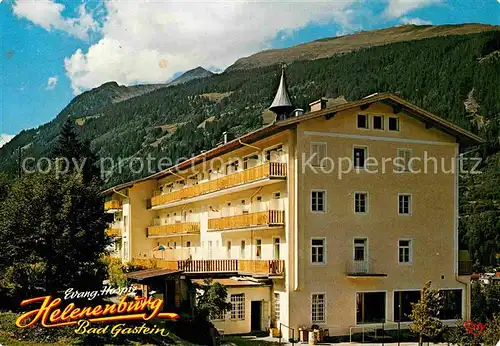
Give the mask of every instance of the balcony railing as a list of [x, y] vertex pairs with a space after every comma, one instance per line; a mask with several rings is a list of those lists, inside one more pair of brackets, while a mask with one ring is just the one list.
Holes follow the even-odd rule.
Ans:
[[121, 202], [118, 200], [109, 200], [104, 203], [104, 210], [106, 211], [114, 209], [121, 209]]
[[200, 233], [200, 226], [199, 222], [187, 222], [183, 223], [179, 223], [159, 225], [148, 226], [148, 236], [159, 236], [177, 234], [195, 234]]
[[246, 272], [259, 274], [263, 274], [280, 275], [284, 273], [284, 260], [238, 260], [238, 270], [241, 272]]
[[232, 259], [210, 260], [183, 260], [177, 261], [149, 258], [151, 259], [134, 259], [132, 263], [150, 268], [162, 268], [176, 270], [181, 270], [187, 273], [201, 273], [205, 272], [234, 273], [240, 272], [245, 273], [271, 275], [284, 275], [284, 260], [248, 260]]
[[238, 260], [226, 259], [222, 259], [220, 260], [194, 260], [178, 261], [178, 269], [187, 272], [238, 272]]
[[473, 261], [467, 260], [469, 261], [458, 261], [458, 274], [461, 275], [471, 275], [472, 273], [472, 271]]
[[286, 178], [287, 173], [286, 164], [277, 162], [267, 162], [267, 163], [234, 173], [209, 181], [186, 187], [179, 190], [161, 194], [151, 198], [151, 205], [152, 207], [169, 203], [184, 199], [190, 198], [221, 190], [256, 181], [267, 178]]
[[277, 226], [284, 225], [284, 211], [278, 210], [267, 210], [269, 211], [258, 212], [238, 215], [211, 219], [208, 220], [208, 230], [219, 230], [241, 228], [246, 228], [256, 226]]
[[121, 235], [121, 230], [120, 228], [110, 227], [106, 229], [106, 234], [111, 237], [120, 237]]
[[347, 263], [346, 273], [348, 276], [361, 277], [369, 277], [388, 276], [376, 268], [374, 261], [366, 260], [352, 260]]

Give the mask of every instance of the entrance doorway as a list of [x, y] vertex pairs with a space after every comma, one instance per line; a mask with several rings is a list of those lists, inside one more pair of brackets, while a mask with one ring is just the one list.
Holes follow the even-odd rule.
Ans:
[[251, 330], [254, 331], [260, 331], [261, 329], [261, 319], [262, 305], [262, 301], [251, 301]]

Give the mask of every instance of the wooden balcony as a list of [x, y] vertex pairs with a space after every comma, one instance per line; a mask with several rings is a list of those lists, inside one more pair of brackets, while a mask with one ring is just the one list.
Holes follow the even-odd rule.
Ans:
[[151, 207], [157, 206], [210, 193], [265, 179], [284, 179], [287, 175], [287, 168], [285, 163], [271, 162], [267, 162], [267, 163], [234, 173], [212, 180], [183, 188], [179, 190], [161, 194], [151, 198]]
[[284, 260], [252, 260], [230, 259], [208, 260], [182, 260], [178, 261], [158, 259], [151, 258], [147, 259], [138, 259], [134, 258], [132, 263], [149, 268], [162, 268], [176, 270], [181, 270], [187, 273], [239, 273], [237, 272], [252, 274], [278, 276], [284, 274]]
[[284, 260], [238, 260], [238, 271], [244, 273], [248, 272], [249, 273], [259, 274], [280, 275], [284, 274]]
[[104, 209], [105, 211], [112, 210], [117, 210], [121, 209], [121, 202], [118, 200], [109, 200], [104, 203]]
[[208, 219], [208, 230], [220, 230], [244, 228], [248, 228], [262, 226], [266, 226], [270, 227], [277, 226], [284, 226], [284, 211], [280, 210], [267, 210], [269, 211], [258, 212], [218, 218]]
[[110, 227], [106, 229], [106, 234], [111, 237], [121, 237], [121, 229], [119, 228], [114, 227]]
[[472, 273], [472, 271], [473, 261], [467, 260], [459, 260], [458, 263], [458, 274], [461, 275], [471, 275]]
[[160, 225], [155, 225], [148, 227], [148, 236], [164, 236], [178, 234], [200, 234], [200, 226], [199, 222], [187, 222], [185, 223], [179, 223]]
[[382, 272], [376, 268], [375, 261], [365, 260], [352, 260], [347, 263], [346, 273], [348, 277], [385, 277], [388, 275]]
[[187, 272], [238, 272], [238, 260], [228, 259], [221, 259], [219, 260], [187, 260], [178, 262], [178, 269]]

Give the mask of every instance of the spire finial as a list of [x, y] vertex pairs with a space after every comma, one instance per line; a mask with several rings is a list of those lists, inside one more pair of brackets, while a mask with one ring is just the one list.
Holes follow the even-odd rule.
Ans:
[[273, 101], [269, 109], [278, 115], [278, 120], [284, 120], [288, 114], [294, 109], [292, 104], [287, 90], [285, 78], [285, 69], [286, 65], [284, 63], [282, 66], [282, 71], [280, 81], [277, 92]]

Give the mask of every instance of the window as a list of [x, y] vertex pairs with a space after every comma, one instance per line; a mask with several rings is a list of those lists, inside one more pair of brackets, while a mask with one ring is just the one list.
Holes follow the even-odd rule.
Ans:
[[243, 160], [243, 169], [247, 169], [253, 167], [257, 165], [259, 161], [259, 156], [258, 154], [254, 154], [254, 155], [244, 157]]
[[363, 293], [357, 293], [356, 305], [356, 320], [357, 324], [372, 323], [378, 323], [385, 322], [386, 300], [386, 292], [365, 292]]
[[280, 238], [273, 238], [273, 259], [278, 260], [280, 259]]
[[261, 239], [257, 239], [255, 240], [256, 252], [256, 259], [261, 259], [262, 251], [262, 241]]
[[311, 310], [312, 314], [311, 317], [312, 323], [324, 323], [325, 321], [325, 294], [312, 294], [312, 301]]
[[354, 241], [354, 252], [353, 256], [355, 261], [365, 261], [367, 257], [366, 255], [367, 249], [367, 239], [365, 238], [355, 238]]
[[399, 240], [398, 249], [398, 258], [399, 263], [411, 263], [412, 261], [411, 246], [411, 240], [405, 239], [401, 239]]
[[373, 129], [379, 130], [383, 130], [384, 128], [384, 118], [383, 116], [379, 116], [375, 115], [377, 116], [373, 116]]
[[123, 240], [123, 256], [125, 260], [128, 260], [129, 258], [129, 249], [128, 242], [127, 240]]
[[388, 122], [388, 127], [389, 131], [398, 131], [400, 130], [399, 125], [399, 118], [395, 117], [389, 117]]
[[361, 129], [368, 129], [369, 127], [368, 115], [362, 114], [358, 114], [357, 119], [357, 127]]
[[245, 297], [244, 293], [240, 294], [233, 294], [230, 296], [231, 308], [231, 320], [245, 320]]
[[410, 171], [411, 165], [410, 167], [410, 162], [412, 154], [412, 153], [411, 149], [398, 149], [397, 152], [397, 159], [396, 163], [397, 171], [400, 172], [406, 172]]
[[324, 264], [326, 263], [325, 252], [325, 247], [326, 240], [323, 238], [315, 238], [311, 239], [311, 263], [316, 264]]
[[310, 148], [311, 162], [312, 166], [319, 166], [324, 167], [325, 163], [323, 159], [326, 157], [327, 146], [326, 143], [312, 143], [310, 144]]
[[326, 202], [325, 198], [326, 192], [324, 191], [319, 190], [315, 190], [311, 192], [311, 208], [312, 212], [325, 212], [326, 210]]
[[245, 252], [246, 244], [245, 240], [241, 240], [240, 247], [240, 258], [243, 259], [245, 258]]
[[446, 289], [440, 291], [443, 297], [443, 307], [438, 316], [440, 320], [458, 319], [462, 318], [462, 289]]
[[356, 192], [354, 195], [354, 209], [356, 214], [366, 214], [368, 209], [368, 194], [363, 192]]
[[186, 242], [186, 247], [189, 248], [191, 247], [191, 242], [189, 241]]
[[409, 315], [410, 315], [413, 309], [412, 307], [412, 303], [416, 303], [420, 300], [421, 292], [418, 290], [414, 291], [394, 291], [394, 321], [402, 321], [400, 322], [410, 321]]
[[276, 328], [278, 326], [278, 322], [280, 318], [280, 294], [278, 293], [274, 293], [274, 324]]
[[250, 206], [251, 207], [247, 202], [246, 200], [241, 200], [241, 210], [242, 214], [248, 214], [250, 210]]
[[265, 151], [265, 157], [266, 161], [279, 162], [283, 151], [282, 145], [280, 145], [274, 148], [270, 149], [269, 149]]
[[212, 257], [212, 241], [208, 241], [208, 259], [211, 259]]
[[354, 147], [353, 150], [353, 155], [354, 167], [357, 168], [364, 168], [367, 156], [367, 148], [365, 147]]
[[412, 204], [411, 201], [411, 195], [407, 194], [401, 194], [397, 196], [399, 200], [398, 205], [398, 211], [399, 215], [411, 215]]
[[230, 259], [231, 257], [231, 248], [232, 244], [231, 241], [227, 241], [226, 256], [226, 258]]

